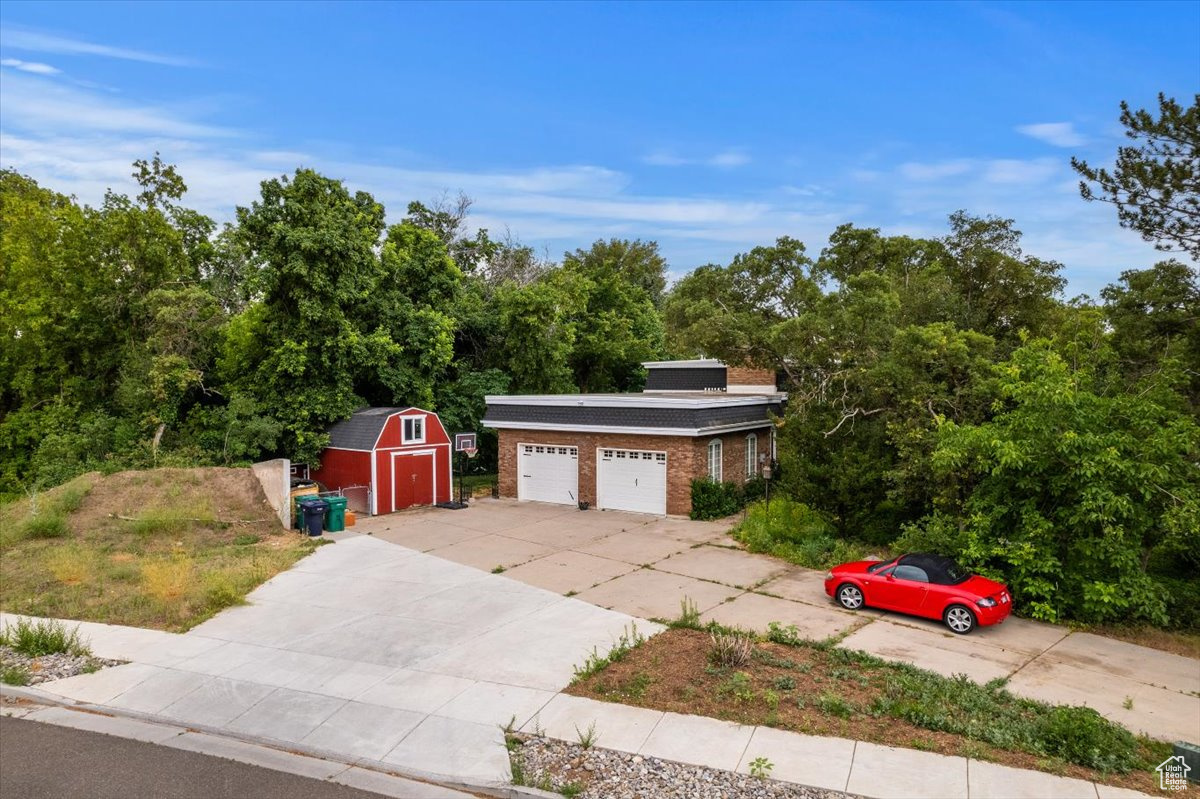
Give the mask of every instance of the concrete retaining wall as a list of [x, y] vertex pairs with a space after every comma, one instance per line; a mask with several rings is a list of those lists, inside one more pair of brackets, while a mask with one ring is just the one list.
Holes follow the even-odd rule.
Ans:
[[262, 486], [268, 502], [275, 511], [283, 527], [288, 530], [291, 526], [290, 475], [290, 461], [286, 459], [276, 459], [254, 464], [251, 468], [253, 473]]

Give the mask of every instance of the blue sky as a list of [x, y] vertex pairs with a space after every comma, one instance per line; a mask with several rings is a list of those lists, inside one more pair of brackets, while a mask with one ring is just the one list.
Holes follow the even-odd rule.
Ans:
[[189, 203], [223, 221], [256, 197], [258, 182], [304, 165], [376, 194], [398, 221], [408, 201], [464, 191], [475, 199], [472, 223], [512, 235], [557, 259], [563, 251], [611, 236], [657, 240], [676, 275], [788, 234], [804, 240], [815, 257], [836, 225], [849, 222], [895, 234], [943, 235], [948, 214], [958, 209], [1015, 218], [1027, 252], [1064, 263], [1070, 294], [1096, 292], [1128, 268], [1145, 268], [1163, 256], [1117, 225], [1112, 208], [1080, 201], [1069, 157], [1109, 163], [1122, 139], [1118, 104], [1154, 108], [1160, 90], [1186, 103], [1200, 88], [1200, 3], [801, 3], [795, 4], [381, 3], [25, 3], [9, 0], [0, 7], [0, 163], [95, 204], [108, 186], [128, 192], [130, 161], [160, 151], [190, 185]]

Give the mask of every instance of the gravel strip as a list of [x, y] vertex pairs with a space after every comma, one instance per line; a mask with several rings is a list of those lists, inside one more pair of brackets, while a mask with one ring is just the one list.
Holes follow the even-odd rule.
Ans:
[[560, 792], [567, 786], [583, 787], [583, 791], [575, 794], [580, 799], [845, 799], [851, 795], [837, 791], [808, 787], [721, 770], [681, 764], [656, 758], [597, 748], [585, 749], [580, 745], [542, 737], [529, 737], [510, 755], [519, 760], [526, 785]]
[[90, 655], [86, 656], [59, 654], [30, 657], [19, 653], [9, 647], [0, 645], [0, 667], [7, 669], [22, 669], [28, 676], [27, 685], [33, 685], [89, 672], [93, 672], [105, 667], [119, 665], [126, 661], [98, 658]]

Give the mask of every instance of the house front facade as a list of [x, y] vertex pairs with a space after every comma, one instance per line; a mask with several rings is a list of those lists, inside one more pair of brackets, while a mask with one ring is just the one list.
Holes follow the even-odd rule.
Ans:
[[488, 396], [485, 426], [498, 430], [500, 496], [519, 499], [657, 514], [686, 515], [691, 511], [691, 482], [698, 477], [738, 483], [754, 477], [774, 454], [774, 417], [781, 414], [785, 396], [775, 391], [773, 374], [760, 370], [731, 370], [717, 360], [647, 362], [647, 389], [641, 394], [608, 394]]

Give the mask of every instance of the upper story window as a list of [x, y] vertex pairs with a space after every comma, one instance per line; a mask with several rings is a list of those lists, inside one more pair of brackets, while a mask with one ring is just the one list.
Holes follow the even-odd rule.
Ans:
[[402, 417], [402, 444], [425, 443], [425, 434], [424, 417], [417, 416], [415, 417]]
[[713, 439], [708, 446], [708, 475], [710, 480], [714, 482], [722, 482], [723, 478], [722, 469], [722, 443], [720, 439]]
[[745, 479], [749, 480], [757, 474], [757, 461], [758, 457], [757, 440], [757, 435], [752, 433], [746, 436], [745, 461]]

